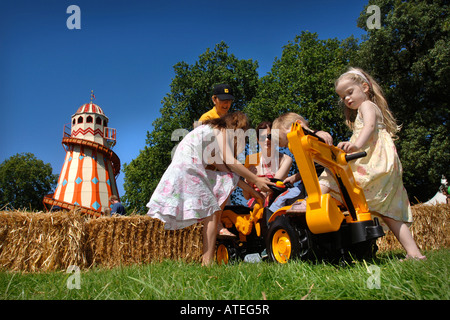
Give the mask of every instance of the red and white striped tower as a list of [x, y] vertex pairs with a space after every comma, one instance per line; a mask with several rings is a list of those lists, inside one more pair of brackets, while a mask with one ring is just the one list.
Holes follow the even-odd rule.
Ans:
[[100, 107], [92, 102], [95, 95], [91, 92], [91, 102], [80, 106], [71, 119], [71, 123], [64, 126], [62, 143], [66, 153], [65, 160], [59, 178], [55, 193], [44, 197], [44, 204], [69, 209], [80, 207], [82, 211], [97, 216], [101, 215], [110, 206], [109, 197], [113, 195], [119, 196], [116, 182], [116, 178], [120, 171], [120, 158], [111, 150], [116, 142], [116, 130], [108, 127], [108, 118]]

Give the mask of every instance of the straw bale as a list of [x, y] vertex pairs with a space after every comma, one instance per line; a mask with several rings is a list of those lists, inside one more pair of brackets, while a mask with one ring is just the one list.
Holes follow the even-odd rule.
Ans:
[[[423, 204], [419, 204], [411, 207], [413, 218], [413, 222], [410, 227], [411, 232], [418, 246], [423, 250], [431, 250], [450, 247], [450, 232], [449, 228], [450, 224], [450, 205], [448, 204], [427, 205]], [[377, 243], [380, 252], [395, 250], [402, 250], [403, 248], [391, 231], [388, 231], [385, 237], [378, 239]]]
[[120, 265], [139, 264], [168, 259], [182, 259], [186, 261], [200, 261], [202, 248], [202, 225], [198, 224], [181, 230], [171, 231], [164, 230], [164, 224], [159, 220], [140, 215], [126, 216], [91, 218], [74, 211], [43, 213], [35, 213], [15, 211], [11, 212], [0, 212], [0, 269], [7, 269], [15, 271], [38, 271], [65, 270], [71, 265], [75, 265], [81, 268], [88, 268], [94, 265], [101, 265], [107, 267], [112, 267]]
[[[199, 223], [185, 229], [173, 231], [164, 230], [164, 224], [159, 220], [140, 215], [91, 218], [73, 210], [68, 212], [35, 213], [16, 211], [0, 211], [0, 269], [31, 272], [38, 271], [65, 270], [72, 264], [84, 269], [97, 265], [107, 267], [113, 267], [121, 265], [142, 264], [169, 259], [181, 259], [188, 262], [201, 261], [202, 247], [202, 224]], [[416, 241], [423, 251], [450, 247], [449, 231], [450, 205], [441, 204], [430, 206], [420, 204], [412, 207], [414, 221], [410, 228]], [[380, 251], [402, 249], [400, 244], [390, 231], [386, 236], [377, 240]]]
[[99, 265], [110, 267], [119, 265], [147, 263], [154, 261], [161, 261], [165, 259], [182, 259], [186, 261], [200, 261], [202, 246], [202, 226], [199, 224], [181, 230], [171, 231], [164, 230], [164, 224], [159, 220], [144, 216], [130, 216], [105, 217], [89, 220], [86, 224], [87, 241], [86, 246], [87, 255], [88, 259], [92, 265]]
[[0, 269], [8, 269], [18, 271], [47, 271], [61, 269], [65, 269], [71, 265], [76, 265], [82, 267], [86, 266], [85, 251], [83, 246], [84, 228], [84, 219], [79, 212], [56, 212], [51, 214], [15, 211], [10, 212], [4, 211], [0, 213]]

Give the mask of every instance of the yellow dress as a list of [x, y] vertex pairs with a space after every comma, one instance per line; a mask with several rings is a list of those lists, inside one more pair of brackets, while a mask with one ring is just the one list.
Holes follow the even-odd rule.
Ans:
[[[371, 137], [361, 149], [367, 153], [366, 157], [358, 159], [350, 163], [355, 180], [363, 190], [369, 207], [370, 211], [385, 216], [408, 223], [413, 221], [409, 202], [406, 190], [403, 185], [402, 176], [402, 166], [395, 146], [391, 136], [387, 131], [383, 122], [378, 122], [376, 127]], [[327, 186], [333, 190], [332, 194], [339, 190], [336, 182], [329, 172], [324, 171], [319, 178], [320, 184]], [[350, 142], [354, 143], [357, 139], [364, 125], [363, 120], [358, 112], [354, 125], [354, 130]], [[381, 114], [378, 106], [372, 104], [377, 110], [377, 114]]]

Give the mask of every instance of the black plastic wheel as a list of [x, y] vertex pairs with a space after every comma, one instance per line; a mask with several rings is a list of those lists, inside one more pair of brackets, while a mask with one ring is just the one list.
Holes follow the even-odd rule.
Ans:
[[230, 241], [219, 241], [217, 246], [216, 253], [216, 260], [219, 265], [222, 264], [227, 264], [232, 263], [238, 260], [238, 256], [237, 251], [234, 247]]
[[297, 258], [306, 258], [310, 251], [309, 238], [308, 239], [309, 234], [307, 230], [297, 225], [292, 223], [290, 219], [286, 216], [278, 216], [270, 226], [268, 232], [266, 242], [268, 257], [273, 261], [280, 263], [286, 263], [291, 260]]

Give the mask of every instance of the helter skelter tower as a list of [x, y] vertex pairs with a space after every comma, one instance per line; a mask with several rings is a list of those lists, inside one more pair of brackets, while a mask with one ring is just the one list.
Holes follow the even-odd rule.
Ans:
[[101, 216], [110, 205], [109, 198], [113, 194], [119, 197], [116, 182], [116, 178], [120, 171], [120, 158], [111, 150], [116, 142], [116, 130], [108, 127], [108, 118], [100, 107], [92, 102], [94, 95], [91, 90], [91, 101], [79, 107], [75, 114], [71, 118], [71, 123], [64, 125], [62, 144], [66, 152], [66, 157], [58, 181], [55, 193], [45, 196], [43, 201], [47, 208], [55, 206], [70, 210], [79, 207], [82, 212], [97, 216]]

